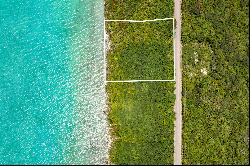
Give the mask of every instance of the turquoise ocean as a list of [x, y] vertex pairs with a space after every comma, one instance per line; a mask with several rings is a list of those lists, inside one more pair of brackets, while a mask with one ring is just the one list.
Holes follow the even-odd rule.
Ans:
[[105, 113], [106, 106], [105, 97], [103, 54], [103, 0], [1, 0], [0, 5], [0, 164], [103, 164], [107, 163], [109, 140], [107, 129], [107, 121]]

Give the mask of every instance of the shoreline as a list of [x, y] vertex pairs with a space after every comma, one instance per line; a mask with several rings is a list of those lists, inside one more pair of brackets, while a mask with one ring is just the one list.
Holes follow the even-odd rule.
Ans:
[[[107, 118], [107, 122], [108, 126], [107, 130], [108, 136], [108, 150], [107, 163], [110, 165], [115, 165], [111, 162], [110, 157], [110, 153], [112, 146], [113, 140], [115, 139], [113, 135], [112, 134], [112, 130], [113, 130], [109, 121], [109, 114], [111, 110], [109, 100], [109, 95], [107, 91], [107, 84], [105, 81], [105, 89], [106, 101], [106, 105], [105, 114]], [[108, 32], [104, 28], [104, 41], [105, 61], [105, 71], [106, 75], [105, 76], [106, 78], [104, 80], [106, 81], [108, 70], [107, 68], [108, 66], [107, 59], [107, 55], [110, 49], [111, 44], [111, 40], [110, 40]], [[105, 20], [105, 17], [104, 18]], [[104, 23], [105, 25], [105, 22]]]

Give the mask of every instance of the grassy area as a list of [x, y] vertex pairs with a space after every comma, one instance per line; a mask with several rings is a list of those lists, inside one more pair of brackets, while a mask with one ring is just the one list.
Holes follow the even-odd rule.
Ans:
[[244, 0], [222, 0], [218, 1], [214, 0], [205, 1], [197, 0], [187, 0], [182, 2], [182, 18], [183, 22], [182, 26], [183, 60], [183, 130], [183, 164], [249, 164], [249, 116], [248, 112], [249, 106], [249, 76], [248, 69], [249, 63], [248, 50], [249, 46], [248, 31], [248, 9], [249, 11], [248, 1]]
[[173, 108], [175, 97], [173, 92], [174, 88], [174, 83], [114, 83], [107, 86], [109, 97], [109, 108], [110, 106], [109, 118], [113, 131], [112, 135], [115, 140], [113, 143], [110, 155], [110, 160], [116, 164], [146, 164], [150, 165], [159, 164], [173, 164], [173, 123], [174, 117]]
[[[174, 83], [167, 82], [163, 83], [157, 83], [108, 83], [107, 88], [109, 103], [109, 119], [112, 129], [112, 135], [114, 139], [110, 153], [110, 159], [112, 163], [119, 164], [146, 164], [150, 165], [161, 164], [173, 164], [173, 138], [174, 116], [173, 109], [175, 97], [174, 94]], [[107, 53], [108, 65], [108, 80], [133, 79], [173, 79], [173, 65], [172, 20], [153, 23], [107, 23], [106, 28], [111, 40], [111, 50]], [[115, 0], [105, 0], [105, 19], [132, 19], [139, 20], [172, 17], [173, 13], [173, 1], [149, 0], [123, 0], [119, 1]]]
[[112, 80], [144, 79], [166, 79], [170, 80], [174, 78], [174, 65], [173, 58], [174, 60], [173, 49], [173, 20], [167, 20], [165, 21], [150, 22], [142, 23], [138, 23], [110, 22], [106, 23], [106, 29], [110, 35], [111, 43], [111, 50], [107, 57], [108, 61], [108, 78], [112, 78]]

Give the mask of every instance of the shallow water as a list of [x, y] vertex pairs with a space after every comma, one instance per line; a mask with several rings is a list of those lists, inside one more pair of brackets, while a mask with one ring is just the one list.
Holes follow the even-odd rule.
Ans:
[[103, 82], [104, 78], [103, 69], [103, 45], [102, 41], [103, 33], [103, 0], [42, 0], [9, 0], [0, 2], [0, 116], [0, 164], [104, 164], [107, 160], [108, 148], [108, 138], [106, 117], [104, 113], [106, 107], [105, 102], [105, 88]]

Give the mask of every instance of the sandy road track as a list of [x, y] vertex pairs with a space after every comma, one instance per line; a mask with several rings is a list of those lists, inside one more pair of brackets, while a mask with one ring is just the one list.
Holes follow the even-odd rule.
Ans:
[[176, 83], [176, 87], [175, 92], [176, 98], [174, 110], [175, 112], [175, 117], [174, 138], [174, 165], [181, 165], [182, 163], [182, 153], [181, 155], [182, 149], [182, 105], [181, 101], [182, 95], [182, 87], [181, 60], [181, 48], [182, 50], [181, 41], [181, 0], [174, 0], [174, 17], [176, 22], [175, 23], [176, 27], [175, 28], [175, 34], [174, 39], [175, 43], [175, 59]]

